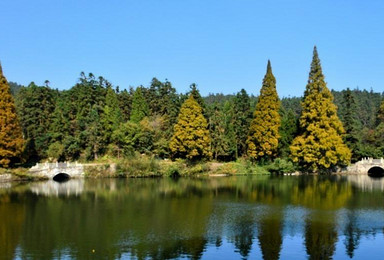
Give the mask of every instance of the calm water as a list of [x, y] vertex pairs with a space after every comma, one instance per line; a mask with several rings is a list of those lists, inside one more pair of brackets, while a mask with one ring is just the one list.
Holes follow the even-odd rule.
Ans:
[[0, 259], [158, 259], [181, 258], [206, 259], [347, 259], [384, 259], [384, 180], [371, 179], [367, 176], [333, 177], [329, 178], [311, 177], [249, 177], [234, 177], [191, 179], [140, 179], [72, 180], [63, 184], [52, 182], [21, 184], [0, 184]]

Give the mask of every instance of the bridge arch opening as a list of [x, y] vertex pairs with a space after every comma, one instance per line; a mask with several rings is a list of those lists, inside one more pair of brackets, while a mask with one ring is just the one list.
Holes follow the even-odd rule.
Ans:
[[384, 169], [378, 166], [375, 166], [371, 168], [368, 171], [368, 175], [371, 177], [375, 177], [377, 178], [384, 177]]
[[60, 182], [64, 182], [69, 180], [70, 178], [70, 176], [68, 174], [64, 173], [59, 173], [57, 174], [53, 177], [54, 182], [55, 181]]

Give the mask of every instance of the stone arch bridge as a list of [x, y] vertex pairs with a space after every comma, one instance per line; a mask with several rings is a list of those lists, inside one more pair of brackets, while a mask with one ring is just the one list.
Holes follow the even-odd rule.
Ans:
[[362, 160], [357, 162], [354, 164], [347, 167], [347, 171], [348, 173], [361, 174], [368, 174], [369, 176], [376, 177], [384, 177], [384, 159], [382, 158], [378, 159], [368, 158], [363, 158]]
[[50, 179], [55, 179], [56, 178], [60, 179], [64, 178], [69, 178], [84, 177], [84, 165], [76, 162], [65, 162], [61, 163], [55, 162], [57, 163], [38, 163], [30, 169], [29, 168], [29, 173], [32, 174], [47, 177]]

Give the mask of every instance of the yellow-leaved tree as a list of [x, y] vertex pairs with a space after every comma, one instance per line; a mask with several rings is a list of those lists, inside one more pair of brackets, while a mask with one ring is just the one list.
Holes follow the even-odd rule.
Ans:
[[170, 142], [170, 149], [174, 157], [185, 158], [192, 161], [211, 157], [210, 146], [210, 140], [209, 131], [207, 128], [207, 121], [203, 115], [201, 106], [197, 102], [191, 94], [187, 100], [181, 106], [177, 122], [174, 127], [174, 132]]
[[249, 157], [253, 160], [270, 160], [276, 156], [278, 147], [278, 142], [280, 137], [279, 130], [281, 124], [281, 120], [279, 112], [280, 106], [280, 101], [276, 89], [276, 80], [273, 74], [270, 61], [268, 61], [267, 70], [266, 74], [263, 80], [263, 83], [251, 123], [247, 140], [247, 150]]
[[10, 91], [10, 88], [6, 79], [3, 74], [1, 64], [0, 65], [0, 165], [3, 167], [8, 167], [12, 159], [16, 159], [20, 156], [23, 150], [24, 141], [22, 135], [22, 131], [18, 119], [16, 112], [14, 101]]
[[309, 78], [302, 103], [302, 111], [300, 119], [300, 134], [294, 139], [290, 148], [293, 161], [298, 162], [303, 170], [311, 172], [322, 172], [331, 170], [336, 166], [342, 166], [346, 165], [350, 162], [351, 152], [343, 141], [344, 128], [340, 120], [337, 115], [337, 108], [333, 101], [333, 95], [327, 87], [325, 81], [317, 51], [316, 46], [314, 46], [313, 56]]

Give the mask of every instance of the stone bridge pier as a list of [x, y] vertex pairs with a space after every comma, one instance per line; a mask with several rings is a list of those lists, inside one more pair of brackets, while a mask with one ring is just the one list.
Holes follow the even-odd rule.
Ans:
[[59, 179], [84, 177], [84, 167], [83, 165], [76, 162], [66, 162], [60, 163], [56, 162], [58, 163], [43, 163], [41, 164], [39, 163], [32, 167], [29, 171], [29, 173], [41, 176], [49, 177], [47, 178], [52, 179], [59, 178]]

